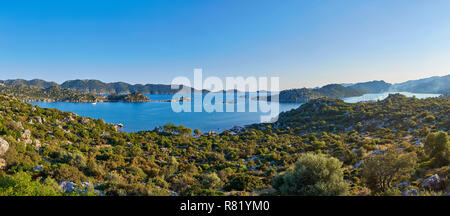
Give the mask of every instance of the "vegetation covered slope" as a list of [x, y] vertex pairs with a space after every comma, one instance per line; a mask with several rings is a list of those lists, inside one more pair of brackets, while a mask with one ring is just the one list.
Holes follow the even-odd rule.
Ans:
[[347, 86], [345, 87], [350, 87], [358, 90], [365, 93], [379, 93], [388, 92], [390, 89], [392, 85], [393, 84], [387, 83], [384, 81], [371, 81], [369, 82], [365, 82], [353, 84]]
[[58, 86], [58, 84], [54, 82], [50, 82], [38, 79], [29, 80], [19, 79], [12, 79], [10, 80], [0, 80], [0, 84], [2, 84], [8, 86], [20, 86], [24, 85], [25, 86], [29, 86], [41, 88], [47, 88], [55, 86]]
[[304, 88], [300, 89], [295, 89], [285, 90], [280, 92], [279, 97], [280, 102], [303, 102], [315, 99], [322, 97], [320, 93]]
[[[136, 92], [143, 94], [173, 94], [178, 93], [181, 89], [181, 87], [172, 89], [171, 85], [157, 84], [144, 84], [146, 85], [138, 84], [133, 85], [123, 82], [106, 83], [98, 80], [70, 80], [65, 82], [60, 85], [54, 82], [48, 82], [43, 80], [35, 79], [30, 81], [21, 79], [14, 79], [12, 80], [0, 80], [0, 84], [7, 86], [21, 86], [36, 87], [45, 89], [51, 87], [58, 86], [65, 89], [68, 89], [82, 93], [88, 94], [101, 95], [107, 95], [116, 94], [121, 95], [130, 94]], [[192, 92], [199, 92], [191, 88], [187, 88]], [[204, 94], [208, 92], [207, 90], [203, 90]]]
[[[358, 96], [364, 95], [362, 94], [366, 93], [360, 90], [350, 87], [345, 87], [339, 84], [331, 84], [321, 87], [322, 88], [310, 89], [305, 88], [299, 89], [294, 89], [284, 90], [279, 93], [278, 101], [283, 102], [307, 102], [316, 99], [325, 97], [338, 99], [339, 98]], [[268, 99], [261, 97], [262, 101]], [[272, 98], [268, 98], [270, 100]]]
[[426, 79], [413, 80], [402, 83], [392, 85], [383, 81], [374, 81], [351, 84], [332, 84], [324, 86], [320, 88], [310, 89], [302, 88], [304, 89], [296, 89], [284, 90], [279, 93], [279, 102], [305, 102], [322, 97], [341, 99], [347, 97], [360, 96], [364, 94], [372, 93], [395, 92], [431, 93], [441, 94], [450, 93], [450, 75], [447, 76], [426, 78]]
[[[143, 85], [139, 84], [133, 85], [127, 83], [121, 82], [109, 83], [105, 83], [98, 80], [70, 80], [72, 81], [67, 81], [62, 84], [61, 83], [61, 87], [71, 89], [80, 92], [84, 93], [101, 94], [101, 95], [108, 94], [129, 94], [134, 92], [138, 92], [144, 94], [174, 94], [178, 92], [181, 88], [172, 89], [171, 85], [155, 84], [149, 84]], [[195, 90], [191, 88], [192, 93]]]
[[396, 91], [410, 92], [423, 93], [437, 93], [439, 94], [450, 93], [450, 75], [445, 75], [447, 76], [440, 76], [442, 77], [437, 76], [423, 79], [409, 81], [393, 85], [391, 89], [391, 90]]
[[347, 97], [360, 96], [367, 92], [365, 92], [355, 89], [351, 87], [345, 87], [341, 85], [337, 84], [332, 84], [324, 86], [321, 88], [312, 90], [318, 92], [321, 96], [331, 98], [342, 98]]
[[117, 95], [103, 96], [78, 92], [73, 90], [67, 89], [62, 88], [58, 86], [54, 86], [47, 88], [42, 88], [30, 86], [21, 85], [15, 86], [8, 86], [0, 85], [0, 93], [9, 94], [17, 97], [26, 102], [79, 102], [83, 103], [106, 102], [147, 102], [151, 100], [144, 95], [139, 93], [135, 93], [124, 95]]
[[107, 101], [112, 102], [148, 102], [151, 100], [148, 97], [140, 93], [136, 92], [134, 93], [133, 93], [125, 95], [118, 95], [116, 94], [107, 96]]
[[[349, 104], [333, 99], [314, 100], [291, 112], [284, 113], [277, 123], [255, 125], [236, 134], [226, 131], [218, 135], [202, 135], [197, 129], [193, 137], [191, 129], [169, 124], [151, 131], [128, 133], [118, 131], [116, 127], [103, 121], [78, 116], [69, 112], [62, 112], [55, 109], [45, 109], [25, 103], [11, 96], [0, 95], [0, 195], [28, 195], [19, 188], [33, 188], [31, 195], [91, 194], [120, 195], [227, 195], [234, 194], [329, 195], [406, 194], [439, 195], [448, 193], [449, 166], [448, 137], [450, 103], [448, 97], [426, 99], [422, 100], [395, 95], [381, 102]], [[372, 176], [373, 170], [380, 172], [382, 182]], [[379, 121], [386, 122], [381, 127]]]
[[37, 101], [49, 102], [99, 102], [104, 100], [104, 97], [91, 94], [85, 94], [74, 91], [73, 90], [60, 88], [59, 86], [54, 86], [47, 88], [42, 88], [31, 86], [20, 85], [14, 86], [0, 86], [0, 93], [9, 94], [18, 97], [24, 101], [31, 102], [39, 102]]

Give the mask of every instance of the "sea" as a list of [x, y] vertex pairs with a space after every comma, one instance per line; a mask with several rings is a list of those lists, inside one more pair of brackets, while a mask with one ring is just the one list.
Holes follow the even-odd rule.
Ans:
[[[236, 95], [228, 94], [222, 96], [223, 102], [215, 103], [215, 99], [211, 100], [203, 95], [201, 103], [195, 100], [178, 103], [180, 106], [184, 103], [192, 109], [181, 111], [173, 108], [173, 103], [169, 102], [156, 102], [134, 103], [115, 102], [105, 103], [79, 103], [57, 102], [34, 102], [33, 104], [45, 108], [55, 108], [60, 110], [73, 112], [79, 115], [98, 119], [102, 119], [109, 123], [117, 124], [121, 123], [125, 126], [121, 129], [126, 132], [134, 132], [152, 130], [156, 127], [162, 126], [168, 123], [172, 123], [176, 125], [183, 125], [192, 129], [198, 129], [204, 132], [214, 131], [219, 132], [230, 129], [236, 126], [242, 126], [275, 120], [279, 113], [298, 108], [303, 103], [278, 103], [274, 102], [266, 104], [259, 104], [252, 98], [256, 97], [257, 93], [237, 93]], [[409, 97], [426, 98], [439, 96], [439, 94], [427, 94], [404, 92], [386, 92], [377, 94], [368, 94], [358, 97], [343, 98], [344, 102], [353, 103], [364, 101], [372, 101], [381, 100], [393, 93], [399, 93]], [[182, 96], [188, 99], [187, 95], [147, 95], [151, 100], [160, 101], [169, 100], [173, 98], [178, 98]], [[222, 106], [222, 111], [210, 111], [213, 110], [220, 110], [219, 106]], [[224, 94], [218, 93], [218, 98]], [[245, 103], [245, 109], [242, 108]]]

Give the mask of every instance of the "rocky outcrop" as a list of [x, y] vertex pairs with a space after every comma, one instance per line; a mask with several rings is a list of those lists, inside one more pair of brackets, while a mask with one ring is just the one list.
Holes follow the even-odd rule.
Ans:
[[423, 185], [423, 187], [433, 190], [439, 190], [441, 187], [441, 182], [439, 176], [436, 174], [435, 174], [430, 177], [424, 180]]
[[[79, 186], [73, 182], [63, 181], [59, 183], [59, 186], [63, 192], [68, 193], [75, 192], [79, 194], [84, 193], [90, 191], [94, 191], [99, 194], [101, 194], [101, 192], [96, 190], [94, 190], [94, 186], [92, 183], [88, 182], [81, 182], [83, 183]], [[80, 188], [82, 189], [79, 189]]]
[[33, 171], [39, 171], [37, 172], [42, 171], [43, 167], [42, 165], [39, 165], [35, 167], [34, 166]]
[[36, 139], [35, 139], [33, 143], [34, 144], [34, 148], [35, 150], [39, 150], [41, 147], [42, 146], [40, 141]]
[[402, 182], [393, 187], [396, 188], [404, 188], [410, 185], [410, 183], [408, 182]]
[[5, 140], [2, 138], [0, 138], [0, 170], [4, 169], [5, 168], [7, 164], [5, 159], [2, 157], [5, 155], [9, 148], [9, 143]]
[[3, 170], [6, 166], [7, 164], [5, 159], [1, 158], [0, 159], [0, 170]]
[[9, 143], [5, 140], [2, 138], [0, 138], [0, 157], [1, 157], [8, 151], [9, 147]]
[[361, 165], [363, 162], [363, 160], [361, 160], [359, 161], [353, 165], [355, 169], [358, 169]]
[[403, 192], [402, 195], [404, 196], [419, 195], [419, 192], [415, 189], [410, 189], [408, 190]]
[[27, 129], [26, 129], [23, 133], [21, 137], [21, 139], [26, 145], [31, 144], [32, 144], [33, 140], [32, 142], [31, 135], [31, 131]]
[[75, 191], [77, 185], [76, 184], [72, 182], [63, 181], [59, 183], [59, 186], [63, 192], [68, 193]]

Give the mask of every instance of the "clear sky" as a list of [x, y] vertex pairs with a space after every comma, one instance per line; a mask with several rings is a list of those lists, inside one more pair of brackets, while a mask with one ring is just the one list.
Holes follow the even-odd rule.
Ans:
[[191, 76], [194, 68], [204, 68], [204, 76], [280, 76], [281, 88], [313, 87], [331, 83], [344, 83], [375, 80], [383, 80], [394, 83], [437, 75], [446, 75], [450, 73], [450, 0], [328, 0], [164, 0], [159, 1], [107, 0], [54, 0], [0, 1], [0, 79], [22, 78], [26, 79], [39, 78], [60, 83], [72, 79], [99, 79], [106, 82], [121, 81], [132, 83], [170, 83], [174, 77], [183, 75]]

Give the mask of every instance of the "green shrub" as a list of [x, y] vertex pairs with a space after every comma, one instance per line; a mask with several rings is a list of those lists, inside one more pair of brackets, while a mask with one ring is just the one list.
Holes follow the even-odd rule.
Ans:
[[306, 153], [299, 158], [294, 167], [292, 167], [285, 172], [275, 177], [274, 181], [272, 182], [272, 186], [280, 193], [284, 195], [318, 196], [328, 196], [345, 195], [347, 191], [348, 186], [344, 179], [342, 164], [338, 159], [329, 157], [323, 154]]

